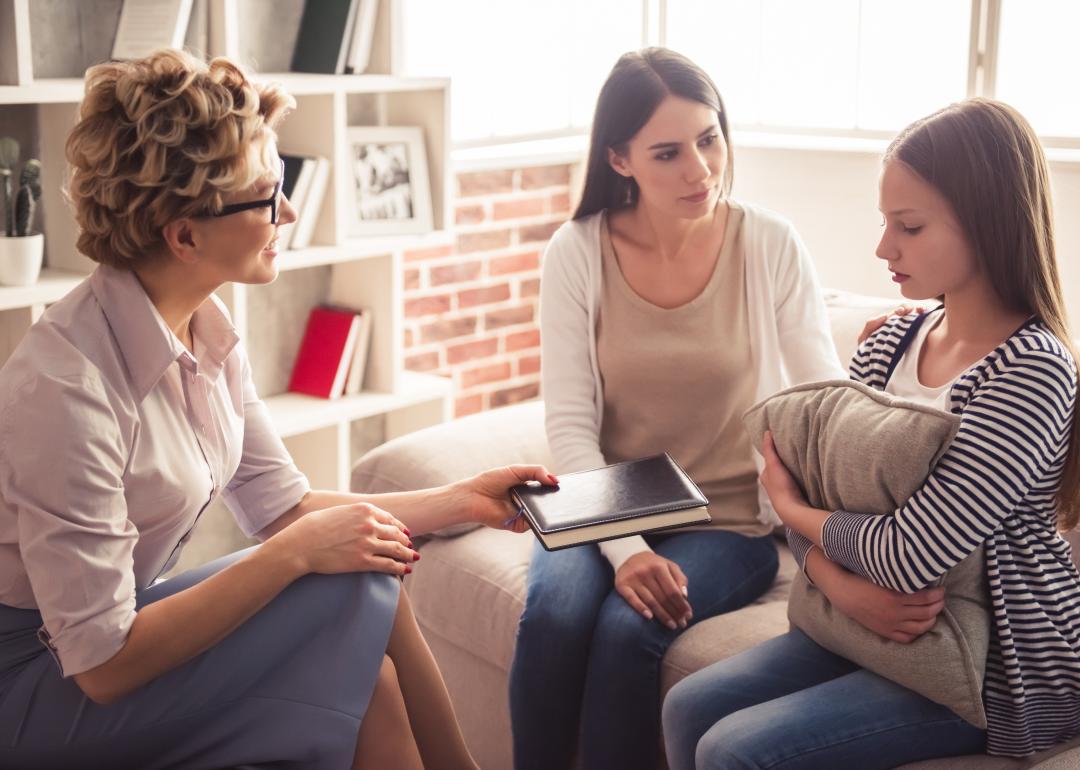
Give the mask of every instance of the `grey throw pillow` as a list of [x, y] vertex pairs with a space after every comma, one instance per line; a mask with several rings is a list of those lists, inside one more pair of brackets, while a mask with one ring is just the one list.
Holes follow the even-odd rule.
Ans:
[[[960, 417], [902, 399], [849, 380], [835, 380], [797, 386], [778, 393], [749, 409], [743, 420], [757, 448], [766, 430], [772, 431], [780, 458], [802, 486], [810, 504], [820, 509], [891, 515], [921, 486], [955, 435]], [[883, 639], [832, 607], [827, 598], [800, 573], [795, 577], [788, 607], [789, 620], [823, 647], [947, 707], [976, 727], [987, 728], [982, 693], [990, 631], [990, 614], [982, 547], [954, 567], [942, 580], [946, 590], [945, 607], [933, 628], [908, 645]]]

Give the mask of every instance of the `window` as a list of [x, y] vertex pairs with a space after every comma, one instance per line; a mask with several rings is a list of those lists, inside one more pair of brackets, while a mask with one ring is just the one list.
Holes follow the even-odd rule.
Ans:
[[917, 117], [965, 96], [966, 88], [971, 4], [954, 0], [906, 0], [902, 4], [885, 0], [819, 0], [809, 3], [786, 0], [672, 0], [668, 3], [667, 44], [700, 64], [716, 80], [734, 124], [740, 127], [896, 130]]
[[[1015, 105], [1043, 136], [1080, 137], [1080, 101], [1071, 97], [1080, 68], [1080, 49], [1072, 39], [1080, 25], [1080, 3], [1070, 0], [814, 0], [403, 0], [405, 74], [449, 74], [453, 81], [453, 140], [458, 146], [586, 133], [601, 83], [620, 54], [649, 44], [667, 45], [689, 56], [715, 78], [735, 127], [743, 129], [879, 136], [890, 134], [915, 118], [973, 93], [995, 96]], [[979, 49], [972, 55], [972, 38]]]
[[1037, 3], [1002, 0], [995, 90], [997, 97], [1013, 105], [1030, 120], [1037, 132], [1045, 136], [1080, 137], [1080, 100], [1076, 96], [1080, 71], [1080, 49], [1077, 45], [1076, 35], [1080, 25], [1080, 5], [1073, 0], [1041, 0]]
[[403, 71], [410, 75], [451, 75], [452, 133], [456, 145], [583, 132], [589, 124], [599, 89], [619, 54], [644, 46], [644, 0], [405, 0], [403, 7]]

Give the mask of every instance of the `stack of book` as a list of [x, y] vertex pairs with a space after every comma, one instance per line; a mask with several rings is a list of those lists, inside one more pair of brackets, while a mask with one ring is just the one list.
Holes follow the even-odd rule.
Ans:
[[302, 249], [310, 245], [312, 234], [321, 209], [322, 203], [329, 182], [330, 163], [328, 158], [316, 156], [306, 156], [282, 153], [281, 157], [285, 165], [285, 173], [283, 185], [283, 193], [297, 212], [297, 220], [283, 236], [282, 248], [291, 249]]
[[360, 393], [363, 384], [371, 332], [371, 310], [356, 310], [335, 306], [319, 306], [311, 310], [299, 351], [294, 364], [288, 391], [329, 399]]

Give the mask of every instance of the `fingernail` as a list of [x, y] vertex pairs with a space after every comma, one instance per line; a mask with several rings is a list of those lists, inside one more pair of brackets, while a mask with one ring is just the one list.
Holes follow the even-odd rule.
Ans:
[[413, 542], [411, 540], [407, 543], [407, 547], [408, 547], [415, 550]]
[[653, 613], [649, 610], [647, 609], [643, 612], [643, 616], [647, 619], [650, 619], [650, 621], [653, 617]]
[[413, 556], [413, 560], [414, 562], [420, 560], [421, 556], [422, 555], [418, 552], [414, 552]]
[[551, 484], [557, 485], [559, 483], [557, 478], [554, 476], [549, 474], [548, 476], [548, 480], [549, 480]]
[[688, 587], [684, 585], [683, 587], [682, 585], [682, 592], [684, 596], [684, 597], [688, 597]]
[[685, 619], [680, 622], [680, 628], [685, 629], [687, 628], [687, 622]]
[[409, 529], [404, 527], [403, 532], [406, 536], [411, 537], [411, 533]]
[[677, 626], [674, 621], [667, 622], [667, 626], [672, 630], [676, 630]]
[[411, 566], [407, 565], [405, 567], [405, 574], [409, 574], [413, 571], [412, 570]]

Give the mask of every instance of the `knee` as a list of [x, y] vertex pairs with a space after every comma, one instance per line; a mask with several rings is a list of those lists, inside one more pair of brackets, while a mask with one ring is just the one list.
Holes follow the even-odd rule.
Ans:
[[594, 640], [594, 647], [605, 651], [610, 656], [613, 652], [630, 654], [643, 653], [659, 659], [677, 635], [657, 620], [647, 619], [634, 610], [622, 596], [613, 591], [607, 598], [601, 608], [597, 619]]
[[695, 754], [695, 769], [700, 770], [755, 770], [773, 764], [761, 755], [762, 746], [758, 742], [760, 732], [749, 728], [738, 712], [722, 719], [705, 732], [697, 743]]
[[546, 642], [571, 638], [587, 638], [596, 622], [598, 603], [587, 586], [578, 591], [555, 580], [545, 580], [530, 584], [525, 604], [519, 623], [519, 637], [543, 638]]

